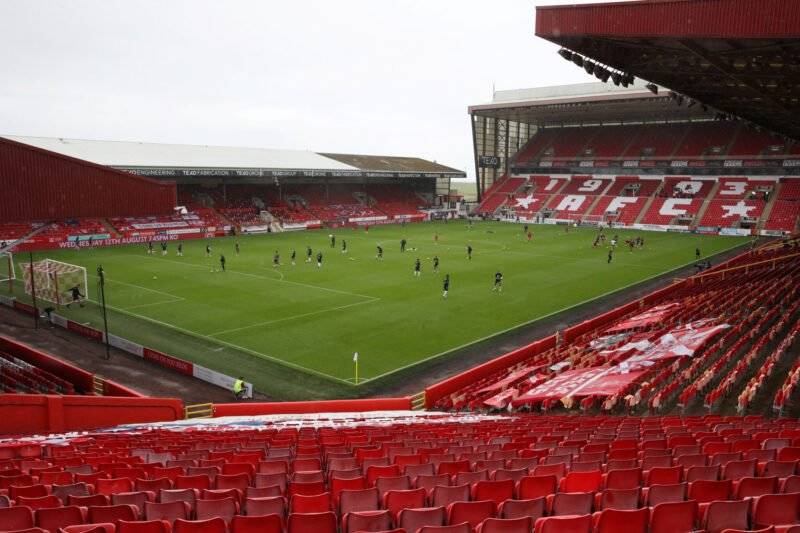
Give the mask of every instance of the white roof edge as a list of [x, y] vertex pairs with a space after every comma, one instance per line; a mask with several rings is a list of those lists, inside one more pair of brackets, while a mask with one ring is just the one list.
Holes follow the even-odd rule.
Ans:
[[[657, 96], [644, 87], [645, 81], [636, 79], [636, 85], [626, 87], [616, 86], [612, 83], [595, 82], [504, 90], [495, 91], [491, 102], [474, 106], [506, 104], [526, 102], [534, 104], [538, 101], [546, 101], [550, 102], [562, 99], [566, 100], [585, 99], [596, 97], [652, 97]], [[659, 86], [659, 93], [668, 90]]]
[[8, 139], [83, 160], [112, 167], [158, 167], [245, 168], [335, 170], [361, 170], [356, 167], [345, 164], [312, 151], [176, 144], [166, 144], [130, 141], [112, 141], [51, 137], [0, 135]]

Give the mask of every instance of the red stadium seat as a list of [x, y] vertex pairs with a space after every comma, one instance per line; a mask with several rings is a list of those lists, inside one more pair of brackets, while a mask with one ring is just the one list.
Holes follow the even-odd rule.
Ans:
[[473, 486], [471, 495], [472, 499], [477, 501], [482, 500], [488, 500], [492, 501], [497, 505], [508, 499], [513, 499], [515, 486], [513, 479], [505, 479], [507, 480], [487, 481], [480, 481]]
[[649, 531], [652, 533], [686, 533], [694, 530], [697, 520], [697, 515], [698, 511], [697, 502], [691, 501], [663, 503], [654, 506], [651, 510]]
[[289, 509], [290, 513], [323, 513], [333, 510], [333, 505], [331, 495], [328, 491], [311, 496], [299, 495], [293, 496], [289, 502]]
[[118, 520], [137, 521], [139, 512], [136, 506], [130, 505], [122, 504], [120, 505], [98, 506], [88, 507], [87, 514], [87, 521], [93, 523], [114, 523]]
[[116, 527], [114, 523], [88, 523], [90, 524], [71, 525], [60, 529], [59, 533], [116, 533]]
[[123, 492], [132, 492], [134, 488], [133, 481], [126, 477], [120, 478], [98, 479], [94, 484], [96, 493], [99, 494], [110, 495]]
[[593, 506], [593, 493], [589, 492], [576, 492], [572, 493], [557, 493], [547, 497], [548, 511], [548, 515], [558, 516], [591, 514]]
[[120, 493], [116, 493], [111, 496], [111, 501], [112, 505], [126, 504], [135, 505], [139, 511], [140, 517], [143, 516], [144, 510], [144, 503], [147, 501], [155, 501], [155, 494], [151, 492], [138, 491], [140, 492]]
[[569, 472], [559, 483], [559, 492], [594, 492], [600, 489], [602, 481], [602, 473], [599, 471], [592, 471], [588, 472]]
[[33, 528], [35, 524], [33, 511], [28, 507], [20, 506], [15, 507], [0, 508], [0, 522], [7, 531], [18, 530], [29, 528]]
[[97, 494], [81, 496], [82, 495], [74, 495], [70, 494], [67, 498], [67, 505], [75, 505], [84, 507], [97, 506], [104, 506], [110, 504], [110, 499], [108, 496]]
[[230, 533], [283, 533], [283, 523], [281, 517], [274, 515], [256, 516], [234, 516], [231, 522]]
[[347, 513], [342, 519], [342, 525], [341, 529], [342, 533], [353, 533], [362, 531], [367, 532], [376, 532], [388, 530], [391, 528], [393, 521], [390, 511], [386, 510], [379, 510], [375, 511], [367, 511]]
[[189, 502], [177, 500], [173, 501], [161, 503], [147, 502], [144, 503], [144, 514], [145, 520], [164, 520], [171, 523], [178, 519], [189, 520], [192, 515], [192, 508]]
[[154, 520], [131, 522], [123, 520], [119, 520], [116, 524], [116, 533], [171, 533], [171, 523], [164, 520]]
[[379, 509], [379, 494], [376, 488], [360, 490], [343, 490], [340, 494], [338, 509], [339, 509], [339, 515], [342, 516], [349, 512], [360, 511], [369, 511]]
[[435, 486], [429, 499], [431, 503], [434, 507], [442, 506], [447, 507], [452, 503], [456, 502], [469, 501], [470, 497], [470, 486], [465, 484], [464, 485], [452, 486]]
[[638, 509], [641, 498], [641, 489], [637, 487], [629, 489], [607, 489], [595, 495], [595, 501], [594, 508], [599, 511], [607, 509], [628, 510]]
[[545, 517], [537, 519], [534, 526], [534, 533], [591, 533], [592, 529], [592, 518], [589, 514], [580, 516], [565, 516]]
[[396, 519], [397, 515], [402, 509], [411, 508], [421, 508], [425, 506], [427, 491], [423, 488], [418, 489], [400, 490], [393, 490], [389, 491], [384, 495], [382, 507], [390, 511], [392, 519]]
[[445, 507], [436, 507], [409, 509], [404, 509], [399, 512], [396, 522], [398, 526], [408, 531], [417, 531], [424, 526], [441, 526], [446, 524], [447, 515]]
[[[59, 528], [71, 525], [78, 525], [86, 522], [86, 513], [82, 508], [75, 506], [66, 506], [68, 507], [50, 508], [39, 509], [35, 511], [35, 520], [36, 526], [55, 533]], [[0, 520], [1, 525], [3, 520]]]
[[546, 497], [539, 498], [526, 500], [516, 500], [510, 499], [501, 503], [498, 509], [498, 517], [507, 519], [525, 517], [530, 517], [533, 521], [545, 515], [546, 509]]
[[624, 531], [627, 533], [646, 533], [648, 528], [649, 518], [649, 509], [645, 508], [631, 510], [606, 509], [594, 515], [594, 533], [613, 533]]
[[227, 533], [227, 525], [224, 519], [216, 517], [205, 520], [187, 520], [177, 519], [173, 526], [173, 533]]
[[450, 525], [442, 526], [425, 526], [417, 530], [417, 533], [472, 533], [473, 529], [468, 523], [463, 523], [461, 524]]
[[517, 489], [517, 497], [520, 499], [532, 499], [550, 495], [555, 493], [557, 489], [557, 477], [553, 475], [542, 476], [536, 475], [526, 477], [520, 480]]
[[324, 513], [293, 513], [289, 515], [287, 533], [337, 533], [336, 515], [332, 512]]
[[272, 514], [276, 514], [282, 518], [286, 518], [286, 502], [284, 498], [279, 496], [263, 497], [246, 498], [243, 507], [245, 514], [249, 516], [263, 516]]
[[748, 513], [751, 503], [747, 500], [739, 501], [714, 501], [710, 502], [705, 510], [702, 527], [710, 533], [718, 533], [726, 529], [746, 529], [748, 526]]
[[753, 503], [752, 516], [752, 526], [760, 528], [772, 525], [775, 526], [786, 526], [800, 523], [800, 493], [788, 493], [790, 494], [768, 495], [758, 496]]
[[533, 520], [529, 517], [523, 517], [512, 519], [486, 518], [475, 530], [476, 533], [530, 533], [533, 526]]
[[26, 498], [28, 497], [20, 497], [16, 499], [16, 505], [22, 506], [26, 506], [34, 510], [47, 508], [62, 507], [63, 505], [61, 501], [58, 497], [51, 495], [46, 496]]
[[469, 523], [471, 527], [475, 527], [487, 518], [495, 517], [496, 513], [496, 507], [493, 501], [485, 500], [483, 501], [464, 501], [451, 503], [447, 509], [449, 524], [459, 524], [463, 522]]
[[239, 508], [235, 499], [231, 497], [220, 499], [197, 499], [196, 504], [195, 516], [199, 520], [204, 520], [209, 518], [218, 517], [222, 518], [229, 523], [233, 516], [237, 515]]

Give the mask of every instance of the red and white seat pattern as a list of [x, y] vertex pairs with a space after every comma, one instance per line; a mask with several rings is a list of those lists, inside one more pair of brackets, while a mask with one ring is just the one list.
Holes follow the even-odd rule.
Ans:
[[759, 219], [764, 209], [765, 203], [760, 200], [753, 200], [733, 199], [729, 200], [723, 199], [714, 199], [709, 202], [707, 209], [699, 223], [700, 226], [723, 227], [729, 227], [736, 224], [743, 218]]
[[703, 202], [703, 198], [656, 198], [640, 221], [644, 224], [651, 224], [662, 225], [671, 224], [675, 218], [683, 216], [693, 216], [697, 214], [701, 207]]

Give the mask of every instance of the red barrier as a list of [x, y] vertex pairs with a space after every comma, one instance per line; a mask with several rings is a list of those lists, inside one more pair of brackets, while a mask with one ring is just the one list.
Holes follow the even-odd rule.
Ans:
[[213, 404], [214, 416], [218, 417], [227, 416], [248, 416], [278, 414], [304, 414], [334, 412], [355, 412], [378, 411], [411, 410], [411, 397], [402, 397], [400, 398], [384, 398], [298, 402], [246, 403]]
[[80, 390], [89, 392], [93, 390], [93, 376], [91, 373], [39, 351], [25, 344], [15, 341], [5, 337], [0, 337], [0, 349], [33, 365], [49, 372], [70, 382]]
[[68, 320], [67, 325], [67, 329], [77, 333], [85, 337], [98, 342], [103, 342], [103, 333], [98, 330], [70, 320]]
[[426, 388], [426, 407], [431, 408], [435, 402], [473, 382], [531, 357], [555, 346], [556, 342], [556, 335], [551, 335], [494, 359]]
[[122, 398], [118, 397], [5, 394], [0, 396], [0, 429], [5, 435], [36, 434], [94, 429], [129, 423], [141, 423], [179, 420], [183, 418], [183, 404], [180, 399], [162, 398]]

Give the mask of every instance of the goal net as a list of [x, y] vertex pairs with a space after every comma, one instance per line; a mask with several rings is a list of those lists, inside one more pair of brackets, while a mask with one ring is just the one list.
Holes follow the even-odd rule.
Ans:
[[86, 268], [50, 259], [45, 259], [31, 263], [20, 263], [26, 294], [32, 295], [35, 289], [36, 298], [44, 300], [60, 305], [69, 303], [72, 299], [71, 290], [77, 286], [84, 297], [89, 298], [88, 282]]
[[11, 252], [0, 252], [0, 288], [4, 283], [10, 293], [13, 289], [13, 283], [16, 278], [13, 260], [13, 256]]
[[604, 215], [571, 214], [569, 217], [570, 223], [588, 226], [600, 226], [604, 224]]

